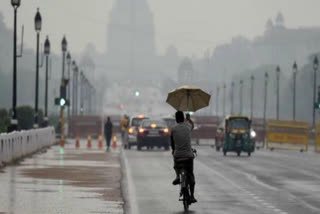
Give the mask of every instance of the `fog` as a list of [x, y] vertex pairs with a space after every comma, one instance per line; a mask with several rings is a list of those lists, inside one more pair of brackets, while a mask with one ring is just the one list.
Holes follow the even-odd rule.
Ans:
[[[25, 24], [25, 44], [23, 56], [18, 62], [18, 105], [33, 105], [34, 98], [35, 54], [35, 36], [33, 18], [38, 6], [43, 17], [43, 28], [41, 34], [41, 43], [48, 34], [53, 48], [50, 88], [50, 112], [55, 113], [57, 109], [52, 102], [59, 93], [59, 80], [61, 76], [61, 39], [64, 34], [67, 38], [71, 54], [90, 81], [97, 89], [98, 97], [94, 114], [99, 114], [103, 111], [107, 114], [136, 114], [140, 113], [157, 114], [171, 114], [174, 110], [165, 103], [166, 93], [183, 84], [197, 85], [212, 94], [212, 106], [199, 112], [199, 114], [222, 114], [222, 85], [227, 84], [225, 113], [230, 113], [231, 93], [231, 81], [235, 82], [234, 110], [239, 112], [239, 81], [244, 80], [244, 113], [250, 115], [250, 76], [255, 75], [254, 116], [261, 119], [263, 112], [264, 73], [269, 72], [268, 104], [267, 116], [274, 119], [276, 110], [275, 87], [276, 80], [275, 71], [276, 65], [281, 67], [280, 86], [280, 119], [292, 119], [292, 65], [295, 60], [298, 64], [297, 93], [297, 119], [310, 121], [312, 116], [312, 61], [315, 54], [319, 53], [320, 45], [319, 8], [320, 2], [315, 0], [302, 1], [296, 0], [269, 0], [257, 1], [253, 0], [233, 1], [196, 0], [191, 1], [177, 0], [122, 0], [114, 1], [54, 0], [30, 0], [24, 1], [18, 11], [18, 31], [19, 36], [21, 32], [20, 25]], [[13, 10], [9, 1], [0, 1], [0, 72], [2, 85], [0, 106], [4, 108], [11, 108], [12, 34]], [[40, 80], [40, 103], [43, 104], [43, 71]], [[217, 101], [217, 87], [220, 87], [220, 96]], [[220, 113], [215, 109], [218, 101]], [[136, 91], [140, 91], [140, 96], [135, 96]]]

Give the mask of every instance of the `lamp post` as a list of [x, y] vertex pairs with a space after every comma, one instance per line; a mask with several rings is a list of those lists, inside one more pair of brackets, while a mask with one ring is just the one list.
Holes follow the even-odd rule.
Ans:
[[254, 84], [255, 78], [253, 74], [250, 79], [251, 79], [251, 92], [250, 97], [251, 95], [250, 104], [250, 116], [251, 120], [253, 120], [254, 108]]
[[13, 52], [13, 86], [12, 105], [12, 114], [10, 130], [8, 131], [12, 131], [17, 130], [18, 126], [17, 113], [16, 109], [17, 101], [17, 49], [17, 10], [21, 3], [21, 0], [11, 0], [11, 3], [14, 9], [14, 25]]
[[220, 88], [218, 85], [217, 89], [216, 98], [216, 116], [218, 120], [218, 124], [219, 122], [219, 100]]
[[240, 91], [240, 97], [239, 95], [240, 99], [240, 115], [242, 115], [243, 111], [243, 80], [240, 80], [240, 88], [239, 93]]
[[315, 127], [315, 119], [316, 115], [315, 113], [316, 109], [315, 105], [316, 101], [316, 89], [317, 79], [316, 81], [317, 76], [317, 72], [319, 65], [318, 57], [316, 55], [313, 62], [314, 76], [313, 93], [313, 117], [312, 128], [314, 131]]
[[83, 115], [84, 107], [84, 75], [82, 70], [80, 73], [80, 114]]
[[235, 85], [233, 81], [231, 84], [231, 114], [234, 114], [234, 87]]
[[296, 80], [298, 69], [297, 63], [295, 62], [294, 61], [293, 68], [293, 119], [295, 122], [296, 118]]
[[73, 59], [72, 66], [73, 70], [72, 87], [72, 115], [77, 115], [77, 90], [78, 74], [78, 67], [75, 61]]
[[68, 52], [66, 56], [67, 64], [68, 67], [67, 76], [69, 83], [67, 86], [67, 98], [69, 101], [69, 105], [68, 105], [67, 110], [68, 118], [67, 116], [68, 123], [70, 123], [69, 118], [70, 120], [70, 104], [71, 100], [70, 97], [71, 99], [70, 86], [70, 72], [71, 60], [71, 56], [69, 52]]
[[[65, 87], [66, 87], [65, 84], [64, 72], [65, 70], [65, 54], [67, 50], [67, 41], [64, 35], [62, 42], [61, 41], [62, 55], [62, 73], [61, 84], [60, 88]], [[61, 131], [60, 146], [63, 147], [64, 145], [64, 125], [65, 121], [64, 116], [64, 105], [61, 105], [60, 110], [60, 117]]]
[[225, 110], [226, 106], [226, 87], [227, 87], [225, 83], [224, 82], [223, 89], [223, 117], [227, 116], [226, 115], [226, 110], [225, 112], [226, 108]]
[[50, 51], [50, 42], [48, 36], [47, 37], [44, 44], [44, 53], [46, 57], [46, 66], [45, 83], [45, 116], [44, 114], [45, 126], [49, 125], [48, 124], [48, 62]]
[[38, 128], [39, 124], [37, 123], [39, 123], [38, 119], [39, 119], [38, 107], [39, 89], [39, 41], [41, 28], [42, 24], [42, 20], [41, 15], [38, 7], [35, 17], [34, 21], [35, 23], [35, 30], [37, 34], [36, 60], [36, 79], [35, 98], [35, 117], [34, 128]]
[[[269, 75], [267, 71], [265, 74], [265, 78], [264, 93], [264, 110], [263, 114], [264, 124], [264, 136], [266, 136], [266, 121], [267, 105], [267, 99], [268, 85]], [[265, 144], [265, 140], [262, 142], [264, 143], [263, 146], [263, 148]]]
[[277, 94], [276, 98], [277, 96], [276, 109], [276, 119], [279, 120], [280, 103], [280, 73], [281, 71], [279, 66], [278, 65], [276, 69], [277, 87]]

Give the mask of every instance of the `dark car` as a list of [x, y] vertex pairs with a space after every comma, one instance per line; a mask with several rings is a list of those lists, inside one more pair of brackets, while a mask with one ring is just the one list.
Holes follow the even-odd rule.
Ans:
[[160, 120], [152, 120], [146, 119], [144, 120], [143, 120], [138, 130], [137, 139], [137, 149], [141, 151], [141, 148], [145, 147], [148, 149], [152, 149], [155, 147], [161, 148], [162, 146], [165, 150], [169, 150], [170, 134], [169, 128], [165, 122], [166, 121]]

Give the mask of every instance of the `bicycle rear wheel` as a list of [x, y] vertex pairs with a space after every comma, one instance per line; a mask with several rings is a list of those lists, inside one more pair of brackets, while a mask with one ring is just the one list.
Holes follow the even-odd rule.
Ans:
[[184, 191], [183, 195], [183, 199], [184, 211], [187, 212], [189, 208], [189, 195], [187, 191]]

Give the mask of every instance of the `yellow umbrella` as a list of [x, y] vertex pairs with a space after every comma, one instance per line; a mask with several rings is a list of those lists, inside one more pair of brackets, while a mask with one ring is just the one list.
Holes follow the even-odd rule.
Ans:
[[177, 89], [176, 89], [169, 93], [166, 102], [171, 105], [171, 106], [177, 110], [182, 111], [187, 111], [194, 112], [200, 109], [208, 106], [210, 102], [211, 95], [210, 95], [199, 88], [191, 86], [183, 86]]

